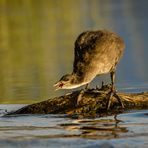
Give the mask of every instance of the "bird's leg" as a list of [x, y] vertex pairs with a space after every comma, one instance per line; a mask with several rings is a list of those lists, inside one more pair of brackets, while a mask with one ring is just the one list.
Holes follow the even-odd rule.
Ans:
[[115, 90], [114, 87], [114, 85], [115, 73], [113, 72], [110, 73], [111, 79], [111, 89], [109, 93], [107, 95], [107, 100], [108, 98], [107, 102], [108, 100], [107, 105], [107, 111], [110, 107], [110, 106], [112, 99], [113, 94]]
[[107, 100], [108, 98], [107, 103], [107, 110], [109, 110], [112, 99], [113, 93], [111, 90], [107, 95]]
[[77, 105], [79, 105], [79, 103], [82, 99], [82, 97], [85, 92], [85, 91], [89, 89], [90, 83], [86, 84], [85, 88], [80, 91], [77, 98]]
[[79, 105], [79, 104], [82, 99], [82, 97], [85, 91], [83, 90], [85, 89], [81, 89], [81, 90], [78, 95], [77, 100], [77, 105]]
[[103, 80], [102, 82], [102, 84], [101, 88], [103, 88], [104, 84]]
[[113, 95], [116, 99], [117, 98], [118, 101], [121, 105], [123, 109], [124, 107], [124, 106], [120, 97], [117, 95], [114, 84], [115, 80], [115, 71], [113, 71], [110, 73], [111, 79], [111, 89], [107, 96], [108, 100], [107, 105], [107, 111], [110, 107], [110, 106], [112, 99]]
[[90, 86], [90, 83], [87, 83], [85, 87], [85, 90], [88, 90]]
[[111, 79], [111, 89], [112, 91], [116, 91], [115, 88], [114, 84], [115, 80], [115, 72], [114, 71], [110, 73]]
[[117, 99], [123, 109], [124, 107], [124, 105], [121, 98], [117, 95], [116, 90], [114, 85], [115, 79], [115, 72], [113, 72], [115, 71], [111, 72], [111, 80], [112, 86], [112, 90], [114, 94], [113, 95], [116, 99], [117, 97]]

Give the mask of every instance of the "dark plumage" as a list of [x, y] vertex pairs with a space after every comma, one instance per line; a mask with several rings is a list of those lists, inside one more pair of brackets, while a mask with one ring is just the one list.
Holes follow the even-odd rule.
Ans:
[[104, 30], [101, 30], [97, 31], [88, 31], [83, 33], [79, 35], [75, 43], [75, 53], [73, 69], [73, 73], [74, 73], [80, 77], [81, 77], [81, 81], [90, 81], [97, 75], [108, 73], [115, 70], [118, 62], [123, 53], [124, 48], [125, 46], [123, 41], [119, 36], [114, 33]]

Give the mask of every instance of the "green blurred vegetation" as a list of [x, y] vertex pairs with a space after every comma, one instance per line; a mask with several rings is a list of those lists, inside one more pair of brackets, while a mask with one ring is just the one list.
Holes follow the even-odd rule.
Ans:
[[[66, 0], [62, 1], [58, 0], [53, 0], [49, 1], [45, 0], [0, 0], [0, 69], [1, 67], [0, 76], [0, 102], [5, 103], [30, 103], [51, 95], [53, 91], [52, 84], [60, 78], [60, 73], [72, 68], [73, 50], [73, 41], [78, 33], [80, 28], [81, 20], [79, 16], [81, 7], [81, 1], [77, 1], [76, 5], [76, 1], [72, 1]], [[68, 47], [70, 48], [67, 50], [63, 50]], [[61, 61], [64, 59], [66, 61]]]
[[[97, 1], [89, 2], [85, 3], [85, 1], [77, 0], [49, 0], [0, 0], [0, 65], [1, 69], [0, 74], [0, 102], [5, 103], [31, 103], [50, 96], [55, 93], [52, 86], [60, 77], [61, 73], [70, 72], [72, 68], [73, 56], [73, 44], [75, 39], [78, 34], [84, 30], [85, 20], [90, 21], [85, 18], [87, 14], [90, 14], [92, 7], [91, 5], [96, 6]], [[90, 22], [86, 22], [86, 24], [93, 22], [91, 19]]]
[[[128, 36], [127, 29], [129, 32], [127, 20], [130, 21], [128, 12], [130, 12], [134, 9], [129, 9], [136, 4], [129, 1], [117, 1], [85, 0], [0, 0], [0, 103], [31, 103], [43, 100], [56, 95], [62, 94], [64, 92], [62, 91], [55, 92], [52, 86], [63, 74], [68, 73], [72, 71], [73, 53], [73, 45], [76, 38], [83, 30], [94, 29], [107, 28], [117, 32], [126, 38]], [[126, 78], [126, 72], [125, 72], [126, 63], [123, 62], [121, 70], [119, 67], [119, 80]], [[132, 31], [132, 25], [135, 26], [134, 22], [129, 24]], [[136, 45], [143, 42], [139, 41], [132, 47], [136, 47]], [[129, 54], [127, 59], [132, 59], [130, 53]], [[139, 66], [138, 65], [139, 71], [142, 71]], [[128, 60], [129, 63], [132, 63]], [[142, 67], [145, 69], [145, 66]]]

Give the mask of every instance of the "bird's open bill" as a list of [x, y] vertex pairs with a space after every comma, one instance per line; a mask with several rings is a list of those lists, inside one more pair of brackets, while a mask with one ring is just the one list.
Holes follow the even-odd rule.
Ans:
[[62, 82], [58, 82], [54, 84], [55, 90], [56, 91], [60, 89], [62, 89], [62, 88], [64, 84]]

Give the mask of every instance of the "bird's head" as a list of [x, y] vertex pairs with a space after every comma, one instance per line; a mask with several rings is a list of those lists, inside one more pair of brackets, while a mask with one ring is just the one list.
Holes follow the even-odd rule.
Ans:
[[58, 82], [54, 84], [55, 90], [64, 89], [71, 89], [75, 88], [74, 80], [74, 76], [71, 74], [67, 74], [63, 76]]

